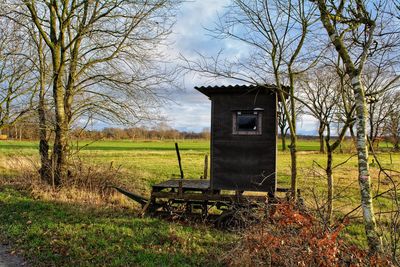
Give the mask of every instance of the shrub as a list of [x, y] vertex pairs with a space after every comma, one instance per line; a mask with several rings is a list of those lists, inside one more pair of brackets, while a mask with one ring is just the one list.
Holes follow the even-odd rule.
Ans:
[[65, 202], [74, 202], [105, 205], [119, 205], [123, 207], [131, 207], [134, 203], [113, 189], [111, 185], [119, 186], [131, 191], [136, 191], [132, 185], [122, 182], [121, 176], [126, 175], [122, 173], [121, 168], [115, 168], [112, 164], [105, 166], [85, 164], [79, 160], [72, 161], [68, 168], [68, 177], [62, 180], [62, 185], [58, 188], [54, 189], [51, 185], [41, 180], [39, 173], [39, 165], [36, 159], [28, 157], [11, 157], [7, 159], [6, 167], [15, 173], [6, 179], [0, 176], [0, 185], [10, 185], [18, 189], [29, 191], [33, 197], [46, 200], [53, 200]]
[[390, 262], [387, 258], [369, 257], [366, 251], [354, 246], [347, 245], [339, 236], [340, 232], [345, 226], [343, 223], [329, 229], [324, 228], [315, 217], [305, 211], [296, 210], [290, 203], [279, 203], [271, 212], [269, 217], [259, 224], [244, 232], [240, 241], [235, 247], [224, 256], [223, 260], [225, 264], [232, 266], [391, 266]]

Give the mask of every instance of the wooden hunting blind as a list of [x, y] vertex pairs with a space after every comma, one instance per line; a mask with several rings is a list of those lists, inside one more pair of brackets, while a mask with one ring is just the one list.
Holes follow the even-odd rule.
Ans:
[[274, 194], [276, 190], [276, 176], [277, 100], [276, 87], [271, 85], [253, 86], [238, 85], [234, 86], [194, 87], [199, 91], [211, 99], [211, 158], [210, 185], [212, 190], [260, 191], [267, 192]]
[[[247, 210], [259, 207], [258, 203], [266, 203], [268, 199], [275, 199], [275, 191], [287, 192], [288, 189], [277, 188], [276, 173], [277, 103], [278, 99], [275, 86], [269, 85], [251, 86], [237, 85], [233, 86], [195, 87], [197, 90], [209, 97], [211, 101], [211, 163], [210, 180], [205, 179], [208, 165], [205, 163], [204, 176], [199, 179], [185, 179], [182, 167], [178, 143], [175, 144], [180, 171], [180, 179], [172, 179], [152, 185], [152, 191], [149, 199], [117, 187], [113, 187], [123, 194], [141, 204], [143, 213], [170, 216], [174, 214], [181, 216], [193, 216], [200, 215], [202, 219], [209, 218], [220, 228], [236, 228], [241, 225], [246, 225], [247, 220], [243, 220], [241, 209]], [[245, 191], [254, 191], [267, 192], [267, 195], [259, 194], [255, 195], [241, 194]], [[213, 207], [222, 212], [213, 212]], [[207, 164], [207, 156], [204, 160]]]

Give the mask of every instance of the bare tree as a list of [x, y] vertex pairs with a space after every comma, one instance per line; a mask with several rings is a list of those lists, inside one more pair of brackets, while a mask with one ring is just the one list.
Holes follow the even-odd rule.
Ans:
[[36, 73], [38, 90], [35, 99], [37, 104], [37, 108], [39, 135], [39, 151], [41, 166], [39, 171], [42, 179], [54, 187], [55, 185], [54, 175], [52, 167], [52, 158], [49, 151], [50, 150], [49, 139], [54, 128], [53, 117], [50, 113], [52, 109], [49, 106], [48, 88], [50, 87], [51, 83], [48, 79], [49, 78], [48, 73], [50, 73], [50, 69], [47, 58], [48, 58], [48, 50], [45, 49], [45, 45], [42, 37], [35, 29], [33, 25], [28, 24], [27, 32], [31, 38], [32, 44], [32, 49], [36, 52], [37, 60], [35, 60], [34, 71]]
[[[326, 166], [323, 167], [318, 164], [325, 172], [327, 181], [327, 212], [326, 221], [332, 224], [333, 216], [334, 180], [333, 177], [333, 153], [341, 144], [348, 129], [352, 124], [354, 119], [353, 117], [354, 105], [344, 112], [342, 111], [342, 107], [347, 104], [347, 99], [342, 97], [342, 93], [346, 90], [346, 85], [342, 83], [339, 74], [334, 70], [337, 68], [327, 65], [321, 65], [314, 71], [307, 74], [309, 75], [302, 78], [301, 87], [303, 92], [302, 97], [305, 101], [309, 111], [308, 113], [318, 120], [319, 126], [320, 145], [325, 148], [319, 152], [326, 152]], [[338, 135], [333, 141], [331, 138], [333, 128], [336, 128]]]
[[324, 134], [326, 127], [328, 121], [332, 120], [334, 114], [337, 108], [340, 98], [339, 90], [338, 89], [337, 76], [334, 71], [327, 67], [319, 67], [318, 70], [311, 72], [307, 76], [302, 78], [301, 86], [303, 98], [312, 109], [308, 113], [316, 119], [318, 120], [318, 132], [320, 144], [320, 152], [325, 154]]
[[158, 67], [156, 58], [161, 56], [159, 45], [169, 33], [173, 22], [173, 10], [179, 0], [131, 1], [122, 0], [114, 1], [57, 0], [45, 1], [11, 1], [5, 1], [4, 5], [12, 8], [5, 16], [10, 20], [30, 22], [50, 52], [51, 64], [49, 78], [51, 82], [55, 117], [55, 135], [53, 151], [54, 185], [59, 185], [65, 176], [68, 152], [68, 135], [72, 124], [79, 118], [95, 117], [110, 121], [129, 122], [151, 118], [149, 111], [157, 101], [159, 92], [155, 90], [157, 86], [174, 78], [166, 67]]
[[[296, 198], [297, 188], [297, 137], [296, 130], [297, 112], [295, 96], [296, 92], [295, 87], [297, 76], [308, 69], [309, 65], [313, 63], [310, 59], [315, 50], [305, 50], [305, 44], [313, 24], [313, 16], [315, 9], [309, 5], [307, 1], [301, 0], [297, 1], [291, 0], [255, 0], [249, 1], [233, 0], [226, 13], [220, 17], [216, 27], [210, 31], [216, 38], [231, 39], [247, 45], [251, 51], [247, 58], [221, 60], [221, 53], [214, 57], [208, 57], [202, 56], [202, 60], [196, 61], [186, 60], [187, 68], [201, 73], [206, 76], [213, 77], [221, 77], [258, 85], [264, 85], [272, 82], [276, 84], [280, 99], [290, 99], [286, 101], [281, 101], [281, 107], [286, 119], [287, 124], [290, 130], [291, 174], [291, 187], [292, 197]], [[289, 87], [282, 86], [286, 80]]]
[[[279, 132], [281, 136], [281, 141], [282, 151], [286, 151], [287, 147], [286, 143], [286, 139], [288, 135], [290, 128], [288, 122], [288, 117], [287, 117], [285, 112], [284, 111], [284, 104], [280, 102], [278, 102], [278, 113], [277, 115]], [[296, 107], [296, 120], [299, 121], [304, 114], [304, 106], [301, 102], [297, 102]], [[289, 98], [284, 100], [286, 105], [290, 107], [290, 100]], [[295, 97], [298, 98], [298, 92]], [[289, 114], [291, 114], [290, 109], [289, 110]]]
[[[280, 101], [278, 104], [278, 126], [281, 137], [281, 141], [282, 151], [286, 151], [287, 147], [286, 142], [287, 134], [289, 130], [288, 121], [288, 119], [284, 110], [284, 104], [280, 104], [282, 103]], [[286, 103], [286, 105], [289, 105], [289, 103]]]
[[366, 86], [366, 93], [369, 115], [368, 124], [369, 128], [369, 132], [368, 136], [371, 141], [372, 145], [379, 146], [379, 138], [381, 138], [384, 132], [385, 120], [395, 107], [393, 104], [393, 96], [392, 92], [399, 84], [399, 80], [400, 76], [393, 71], [393, 63], [391, 58], [390, 61], [386, 62], [387, 66], [382, 66], [382, 63], [378, 65], [368, 66], [363, 76], [363, 79]]
[[[350, 1], [346, 2], [342, 1], [338, 2], [322, 0], [313, 0], [320, 11], [320, 19], [332, 43], [337, 51], [345, 66], [346, 72], [351, 81], [352, 89], [354, 93], [357, 130], [357, 144], [359, 181], [364, 222], [369, 248], [372, 253], [376, 253], [382, 251], [382, 242], [377, 232], [372, 200], [371, 181], [368, 163], [368, 153], [366, 128], [367, 116], [367, 105], [365, 94], [365, 85], [362, 77], [365, 64], [370, 54], [376, 49], [374, 41], [377, 27], [377, 22], [385, 3], [378, 2], [373, 5], [374, 12], [369, 11], [370, 8], [365, 1], [359, 0]], [[347, 42], [351, 39], [351, 43]]]
[[400, 151], [400, 93], [399, 91], [395, 91], [390, 94], [392, 108], [390, 113], [388, 113], [385, 119], [385, 123], [384, 130], [385, 134], [388, 135], [393, 145], [393, 149], [396, 151]]
[[377, 95], [372, 96], [367, 98], [367, 102], [369, 114], [369, 118], [368, 122], [369, 126], [369, 133], [368, 137], [371, 141], [371, 145], [375, 146], [377, 149], [379, 146], [379, 142], [381, 138], [382, 138], [384, 134], [386, 121], [388, 116], [393, 113], [396, 107], [393, 105], [393, 101], [391, 92], [384, 92], [384, 93]]
[[36, 86], [35, 78], [31, 72], [31, 66], [30, 55], [22, 53], [27, 49], [27, 45], [19, 25], [14, 23], [9, 23], [5, 20], [0, 18], [0, 27], [2, 30], [0, 33], [0, 133], [2, 128], [12, 126], [29, 113], [32, 108], [32, 96]]

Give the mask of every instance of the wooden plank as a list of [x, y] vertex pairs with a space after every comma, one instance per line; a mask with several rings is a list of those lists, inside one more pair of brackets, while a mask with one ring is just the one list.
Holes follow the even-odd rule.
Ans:
[[210, 188], [210, 182], [209, 180], [197, 179], [182, 179], [184, 180], [178, 179], [173, 179], [154, 185], [152, 187], [159, 190], [163, 189], [172, 188], [179, 188], [179, 182], [182, 182], [182, 187], [183, 189], [206, 190]]
[[267, 196], [261, 196], [233, 195], [210, 194], [192, 193], [184, 193], [181, 197], [178, 193], [164, 192], [153, 192], [151, 196], [155, 198], [176, 199], [189, 201], [192, 200], [216, 201], [220, 201], [239, 202], [237, 203], [253, 201], [261, 202], [265, 202]]

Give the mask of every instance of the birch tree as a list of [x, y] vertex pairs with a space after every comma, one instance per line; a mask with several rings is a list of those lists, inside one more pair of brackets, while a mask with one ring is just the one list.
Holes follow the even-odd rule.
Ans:
[[[365, 85], [362, 78], [364, 67], [369, 55], [374, 47], [374, 36], [377, 25], [377, 19], [379, 11], [380, 2], [373, 6], [377, 9], [374, 13], [368, 10], [371, 7], [363, 0], [346, 1], [313, 0], [320, 12], [320, 19], [332, 43], [343, 62], [347, 74], [351, 80], [351, 84], [355, 99], [355, 104], [357, 135], [358, 176], [365, 230], [370, 250], [373, 254], [382, 251], [382, 242], [377, 231], [372, 199], [371, 180], [368, 162], [368, 152], [366, 127], [367, 117], [367, 104], [365, 94]], [[346, 41], [346, 37], [352, 39], [354, 46], [349, 46]]]

